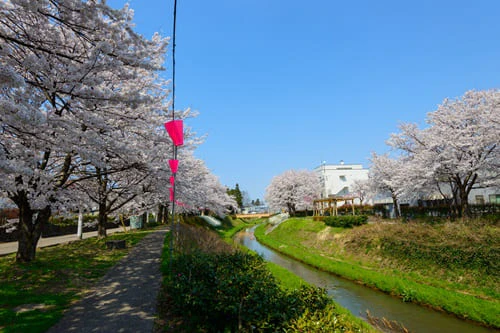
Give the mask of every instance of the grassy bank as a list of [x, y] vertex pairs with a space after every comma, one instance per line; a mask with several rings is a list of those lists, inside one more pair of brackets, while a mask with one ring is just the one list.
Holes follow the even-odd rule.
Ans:
[[[15, 262], [15, 254], [0, 257], [0, 331], [5, 333], [12, 332], [44, 332], [61, 318], [63, 311], [70, 307], [72, 303], [80, 298], [83, 292], [89, 288], [126, 254], [139, 241], [146, 235], [146, 230], [126, 233], [116, 233], [105, 239], [90, 238], [56, 246], [38, 249], [35, 262], [20, 264]], [[112, 239], [121, 239], [126, 240], [127, 248], [118, 250], [107, 250], [105, 242]]]
[[260, 218], [248, 220], [238, 219], [234, 219], [226, 218], [226, 220], [222, 227], [216, 230], [219, 235], [225, 240], [231, 242], [234, 235], [242, 230], [263, 222], [265, 220]]
[[[205, 228], [197, 228], [193, 226], [184, 226], [176, 241], [176, 249], [172, 262], [166, 246], [163, 254], [162, 269], [165, 278], [159, 304], [159, 317], [156, 327], [156, 332], [182, 332], [195, 331], [204, 332], [232, 330], [242, 332], [256, 331], [261, 332], [335, 332], [377, 332], [371, 326], [331, 301], [324, 290], [313, 287], [281, 267], [267, 263], [254, 254], [238, 250]], [[240, 229], [242, 225], [237, 221], [233, 227]], [[224, 234], [233, 234], [227, 226]]]
[[[500, 306], [498, 298], [498, 273], [496, 269], [498, 252], [498, 229], [491, 227], [484, 227], [473, 229], [461, 226], [383, 225], [369, 225], [352, 229], [331, 228], [310, 219], [290, 219], [266, 235], [264, 226], [257, 228], [255, 235], [263, 243], [279, 251], [318, 268], [370, 286], [400, 297], [404, 300], [427, 305], [489, 326], [500, 327]], [[440, 256], [416, 255], [418, 248], [423, 249], [430, 244], [442, 247]], [[461, 259], [453, 259], [454, 264], [443, 267], [442, 261], [449, 257], [454, 257], [458, 253], [462, 253]], [[476, 246], [475, 257], [466, 256]], [[412, 244], [410, 250], [400, 244]], [[437, 240], [438, 234], [441, 238], [439, 243], [435, 244]], [[396, 244], [401, 246], [387, 245], [385, 244]]]

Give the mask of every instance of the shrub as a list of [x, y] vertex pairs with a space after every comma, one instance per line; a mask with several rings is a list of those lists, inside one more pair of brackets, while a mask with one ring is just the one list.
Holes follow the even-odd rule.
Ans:
[[324, 218], [324, 223], [329, 226], [334, 227], [351, 228], [354, 226], [359, 226], [367, 223], [368, 219], [369, 218], [365, 215], [345, 215], [341, 216], [329, 216]]
[[313, 216], [313, 211], [311, 210], [299, 210], [301, 211], [296, 211], [295, 216], [296, 217], [302, 217]]
[[[162, 267], [165, 276], [162, 300], [171, 305], [168, 310], [170, 320], [175, 317], [174, 324], [183, 328], [179, 331], [216, 332], [277, 332], [285, 330], [293, 320], [298, 320], [307, 311], [318, 316], [331, 302], [325, 290], [310, 286], [302, 286], [298, 289], [290, 290], [283, 290], [273, 276], [267, 269], [263, 257], [250, 253], [237, 251], [219, 238], [214, 238], [215, 233], [199, 227], [189, 226], [180, 224], [178, 242], [179, 247], [170, 262], [164, 261]], [[317, 317], [304, 316], [300, 321], [300, 325], [306, 325], [307, 320], [312, 320]]]
[[191, 330], [206, 330], [212, 332], [222, 332], [228, 329], [232, 331], [251, 331], [252, 327], [258, 331], [274, 332], [284, 325], [286, 321], [296, 317], [308, 308], [312, 311], [319, 311], [330, 302], [325, 291], [317, 288], [309, 287], [303, 287], [298, 290], [286, 292], [281, 289], [271, 274], [266, 268], [262, 258], [254, 254], [239, 252], [231, 254], [211, 254], [198, 252], [196, 253], [176, 255], [172, 263], [172, 273], [167, 277], [165, 286], [175, 307], [174, 312], [186, 320], [185, 325]]
[[334, 304], [328, 304], [325, 309], [313, 311], [308, 309], [307, 308], [301, 316], [290, 321], [284, 332], [307, 332], [311, 333], [322, 332], [326, 333], [335, 332], [357, 332], [361, 330], [354, 325], [348, 319], [345, 314], [339, 314]]

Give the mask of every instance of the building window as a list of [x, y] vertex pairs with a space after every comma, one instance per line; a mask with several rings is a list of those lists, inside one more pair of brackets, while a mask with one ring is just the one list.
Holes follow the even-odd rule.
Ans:
[[484, 203], [484, 196], [482, 195], [477, 195], [475, 196], [476, 202], [476, 204], [480, 204], [483, 205]]
[[500, 194], [490, 194], [489, 197], [489, 203], [494, 204], [500, 204]]
[[341, 175], [340, 177], [339, 175], [340, 181], [346, 181], [346, 176], [345, 175]]

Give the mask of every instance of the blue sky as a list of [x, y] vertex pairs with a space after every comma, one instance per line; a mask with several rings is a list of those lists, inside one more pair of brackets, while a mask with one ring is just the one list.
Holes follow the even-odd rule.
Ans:
[[[314, 1], [282, 0], [178, 0], [177, 12], [176, 61], [176, 108], [191, 108], [199, 112], [199, 116], [186, 122], [199, 135], [207, 135], [206, 141], [195, 153], [224, 184], [233, 188], [236, 183], [254, 199], [262, 199], [272, 178], [290, 169], [311, 170], [325, 161], [329, 163], [360, 163], [368, 167], [371, 152], [383, 153], [388, 151], [385, 141], [401, 122], [417, 122], [423, 125], [427, 112], [433, 112], [445, 97], [456, 98], [469, 89], [483, 89], [500, 88], [500, 0], [373, 1], [369, 0], [347, 1], [318, 0]], [[173, 0], [130, 0], [130, 6], [135, 12], [136, 31], [148, 37], [156, 31], [171, 37]], [[171, 48], [166, 65], [165, 77], [171, 78]], [[112, 0], [107, 3], [114, 7], [122, 7], [126, 0]]]

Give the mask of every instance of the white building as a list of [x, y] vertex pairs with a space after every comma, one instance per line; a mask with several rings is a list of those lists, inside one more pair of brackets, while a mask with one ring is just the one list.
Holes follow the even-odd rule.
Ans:
[[[369, 169], [364, 169], [361, 164], [345, 164], [342, 160], [339, 164], [328, 164], [324, 162], [313, 170], [318, 176], [322, 189], [320, 199], [356, 195], [355, 193], [352, 193], [352, 187], [355, 180], [368, 180]], [[493, 188], [473, 189], [468, 197], [469, 204], [500, 204], [500, 188]], [[381, 202], [392, 206], [392, 198], [379, 196], [365, 201], [363, 203], [380, 204]], [[424, 196], [423, 200], [442, 199], [442, 195], [435, 193]], [[409, 201], [402, 200], [401, 203], [407, 203], [413, 206], [417, 205], [417, 198]], [[444, 193], [448, 193], [451, 198], [451, 190], [444, 185], [440, 188]], [[360, 204], [359, 200], [355, 200], [355, 204]]]
[[[345, 164], [342, 160], [339, 164], [327, 164], [324, 162], [313, 170], [318, 175], [322, 189], [321, 198], [325, 198], [339, 196], [345, 196], [351, 194], [353, 184], [355, 180], [367, 180], [369, 170], [363, 168], [362, 164]], [[357, 200], [356, 204], [360, 204]]]

